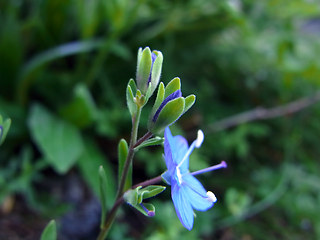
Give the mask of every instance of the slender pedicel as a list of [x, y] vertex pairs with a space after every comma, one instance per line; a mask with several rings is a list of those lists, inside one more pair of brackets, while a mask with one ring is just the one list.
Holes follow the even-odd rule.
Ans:
[[216, 170], [222, 168], [226, 168], [227, 166], [226, 162], [224, 161], [220, 162], [222, 163], [206, 168], [195, 172], [190, 173], [194, 176], [195, 175], [196, 175], [211, 171]]

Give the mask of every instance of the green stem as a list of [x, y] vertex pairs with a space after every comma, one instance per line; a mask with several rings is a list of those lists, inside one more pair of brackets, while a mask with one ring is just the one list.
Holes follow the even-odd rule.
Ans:
[[137, 112], [135, 116], [133, 117], [132, 122], [132, 129], [130, 142], [128, 154], [124, 166], [119, 185], [116, 197], [116, 200], [107, 217], [104, 225], [101, 229], [100, 233], [97, 239], [98, 240], [104, 240], [106, 237], [112, 225], [119, 207], [123, 201], [123, 197], [122, 197], [124, 190], [125, 184], [129, 169], [132, 164], [134, 153], [135, 153], [134, 148], [137, 142], [138, 128], [140, 119], [141, 111], [142, 108], [139, 106], [137, 106]]

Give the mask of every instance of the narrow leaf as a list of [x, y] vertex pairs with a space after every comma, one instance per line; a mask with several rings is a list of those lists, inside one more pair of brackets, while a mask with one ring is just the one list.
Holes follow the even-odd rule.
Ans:
[[100, 166], [98, 171], [99, 177], [100, 195], [101, 209], [102, 207], [101, 216], [101, 227], [104, 226], [105, 222], [106, 215], [107, 209], [107, 193], [108, 183], [106, 173], [103, 167], [104, 166]]
[[41, 240], [55, 240], [57, 239], [57, 235], [56, 224], [55, 220], [51, 220], [48, 224], [43, 231], [41, 235]]
[[[118, 179], [119, 184], [121, 180], [121, 179], [128, 153], [128, 145], [126, 141], [127, 140], [121, 139], [118, 146], [118, 154], [119, 164]], [[124, 191], [132, 187], [132, 164], [129, 168], [128, 174], [125, 182], [125, 186]]]
[[164, 138], [156, 136], [156, 137], [149, 139], [141, 144], [134, 149], [137, 150], [138, 150], [145, 147], [151, 146], [162, 145], [164, 141]]

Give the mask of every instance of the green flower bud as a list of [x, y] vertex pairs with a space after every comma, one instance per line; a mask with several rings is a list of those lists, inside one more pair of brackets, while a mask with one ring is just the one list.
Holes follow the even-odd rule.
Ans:
[[142, 50], [142, 48], [139, 48], [138, 54], [137, 65], [137, 72], [136, 77], [137, 85], [138, 89], [142, 92], [142, 94], [146, 95], [146, 99], [147, 99], [152, 95], [156, 88], [159, 82], [160, 78], [163, 60], [163, 56], [161, 52], [156, 50], [155, 50], [151, 52], [150, 48], [148, 47], [147, 47]]
[[148, 128], [150, 132], [157, 133], [163, 131], [166, 127], [172, 124], [179, 119], [181, 115], [182, 115], [194, 104], [195, 100], [195, 95], [190, 95], [186, 98], [182, 97], [182, 93], [180, 89], [181, 85], [180, 84], [180, 78], [174, 78], [165, 88], [162, 82], [159, 87], [157, 96], [149, 122]]

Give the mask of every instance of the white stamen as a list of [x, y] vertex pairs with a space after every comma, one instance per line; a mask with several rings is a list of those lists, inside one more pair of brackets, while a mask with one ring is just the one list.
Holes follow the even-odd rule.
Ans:
[[177, 168], [180, 168], [181, 166], [184, 162], [189, 156], [195, 147], [198, 148], [200, 147], [204, 139], [204, 135], [202, 131], [200, 130], [198, 130], [197, 137], [198, 138], [194, 141], [193, 142], [189, 148], [185, 155], [181, 161], [178, 165]]
[[207, 197], [208, 201], [215, 203], [217, 200], [216, 196], [214, 195], [215, 194], [210, 191], [207, 192]]
[[201, 145], [204, 139], [204, 135], [202, 131], [203, 130], [198, 130], [197, 135], [197, 139], [195, 141], [195, 147], [199, 148]]
[[178, 166], [176, 168], [176, 174], [178, 178], [179, 184], [182, 184], [182, 175]]

